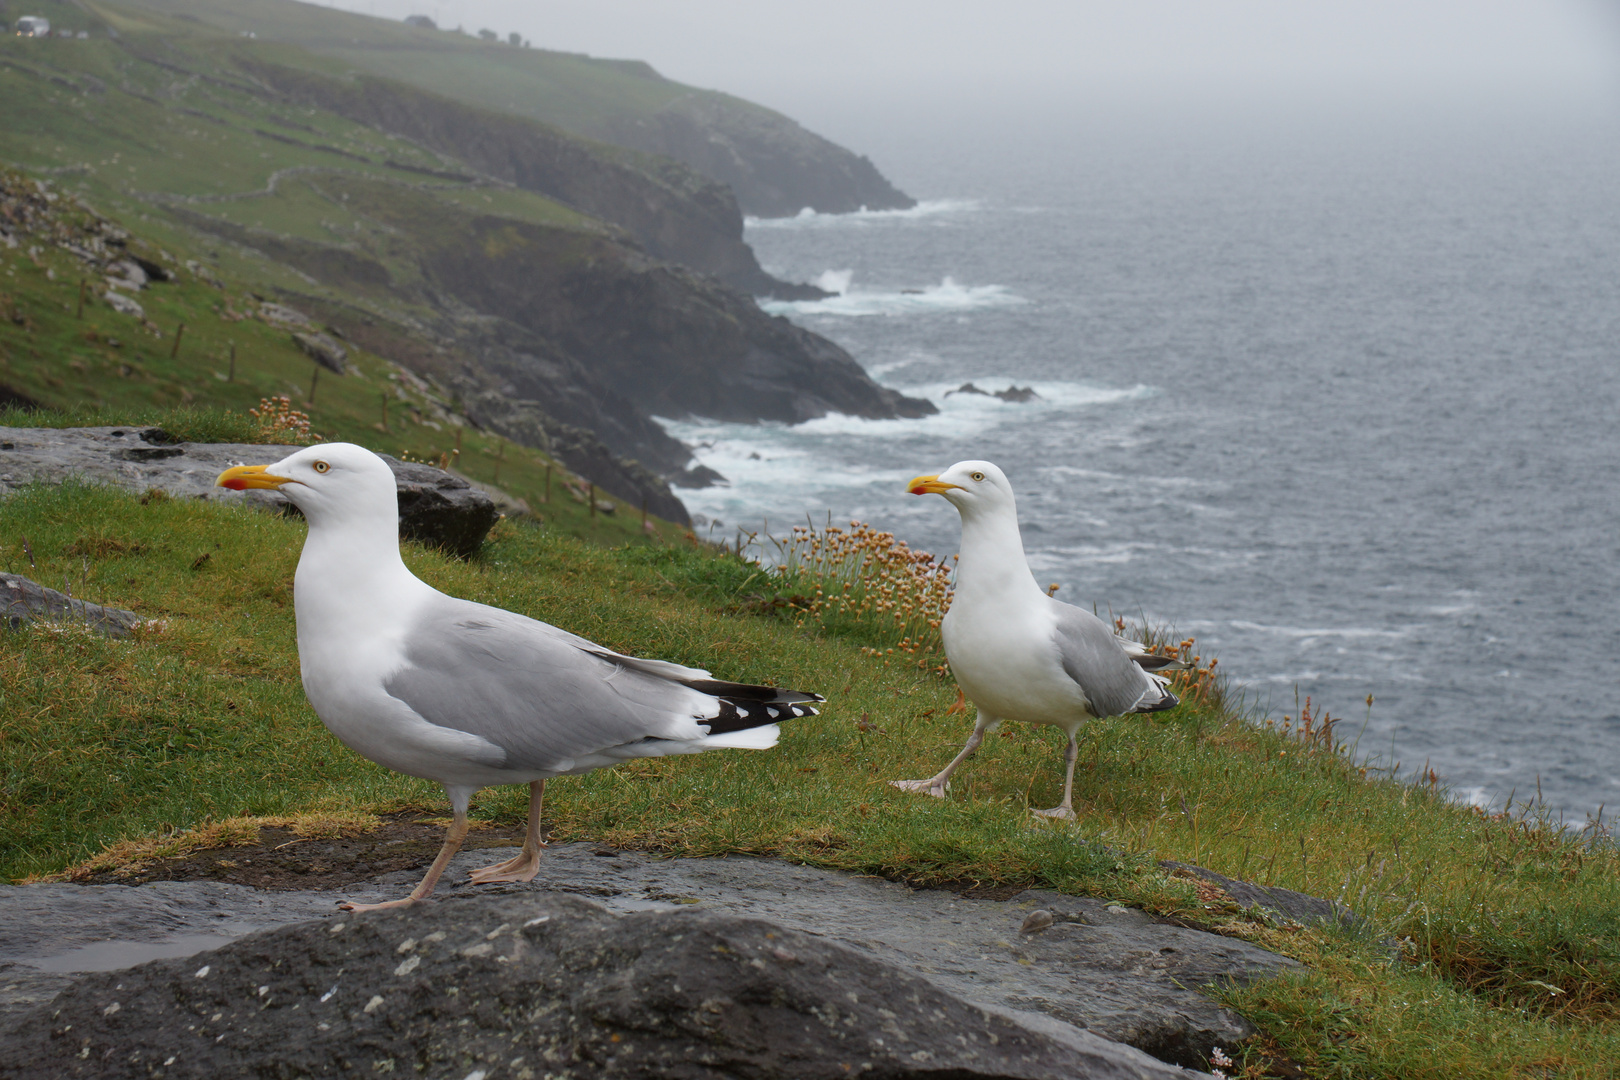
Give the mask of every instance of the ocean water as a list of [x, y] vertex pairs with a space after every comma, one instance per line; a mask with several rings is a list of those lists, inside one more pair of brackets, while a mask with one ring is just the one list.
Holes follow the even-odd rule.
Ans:
[[[970, 457], [996, 461], [1014, 482], [1030, 563], [1070, 601], [1174, 626], [1274, 715], [1296, 714], [1296, 698], [1330, 709], [1383, 765], [1434, 769], [1458, 798], [1489, 805], [1536, 794], [1575, 823], [1620, 800], [1620, 207], [1620, 125], [1612, 114], [1342, 115], [1314, 122], [1050, 121], [1036, 133], [985, 121], [893, 130], [872, 153], [922, 203], [913, 210], [749, 222], [748, 236], [769, 271], [837, 291], [830, 300], [764, 306], [844, 345], [878, 380], [939, 404], [939, 416], [904, 422], [833, 417], [797, 426], [670, 423], [731, 485], [682, 495], [719, 538], [738, 529], [865, 519], [936, 553], [956, 550], [958, 518], [942, 499], [906, 495], [905, 480]], [[1040, 400], [1020, 404], [950, 391], [968, 382], [988, 391], [1029, 385]]]

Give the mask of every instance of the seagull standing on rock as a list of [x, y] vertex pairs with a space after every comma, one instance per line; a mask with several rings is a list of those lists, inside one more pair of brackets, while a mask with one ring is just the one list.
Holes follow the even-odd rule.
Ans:
[[1037, 583], [1025, 559], [1012, 488], [1000, 468], [986, 461], [963, 461], [940, 474], [916, 477], [908, 487], [912, 494], [940, 494], [961, 513], [962, 535], [953, 599], [940, 627], [947, 658], [963, 695], [978, 709], [974, 730], [962, 751], [932, 779], [890, 781], [894, 787], [944, 797], [952, 772], [979, 748], [985, 734], [1007, 720], [1056, 726], [1066, 733], [1064, 797], [1057, 807], [1031, 812], [1048, 818], [1073, 819], [1072, 794], [1079, 728], [1089, 719], [1170, 709], [1180, 703], [1157, 670], [1185, 668], [1179, 661], [1152, 653], [1142, 644], [1122, 638], [1092, 613], [1053, 599]]
[[778, 741], [777, 721], [813, 714], [821, 695], [713, 680], [707, 671], [619, 654], [558, 628], [508, 611], [445, 595], [411, 574], [400, 556], [396, 481], [386, 462], [360, 446], [335, 442], [302, 449], [273, 465], [231, 467], [216, 480], [227, 489], [279, 489], [303, 514], [310, 526], [293, 583], [300, 667], [307, 698], [325, 725], [349, 748], [386, 768], [443, 784], [455, 815], [440, 851], [420, 885], [405, 899], [374, 905], [344, 904], [347, 911], [394, 907], [427, 898], [466, 836], [469, 799], [479, 787], [528, 782], [531, 794], [526, 837], [518, 856], [472, 873], [472, 882], [529, 881], [537, 874], [542, 844], [540, 817], [545, 780], [644, 758], [725, 748], [769, 749]]

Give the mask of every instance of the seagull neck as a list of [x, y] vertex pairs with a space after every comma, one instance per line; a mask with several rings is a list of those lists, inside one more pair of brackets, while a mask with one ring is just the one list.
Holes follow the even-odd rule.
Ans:
[[347, 522], [341, 527], [312, 523], [301, 556], [295, 580], [295, 604], [301, 616], [319, 614], [325, 626], [337, 626], [362, 613], [370, 620], [380, 616], [399, 618], [414, 607], [419, 590], [428, 588], [407, 569], [400, 554], [397, 520], [381, 522]]
[[1033, 597], [1044, 595], [1029, 569], [1015, 515], [964, 515], [962, 525], [962, 547], [956, 575], [955, 590], [962, 596], [977, 594], [993, 595], [1004, 601], [1026, 593]]

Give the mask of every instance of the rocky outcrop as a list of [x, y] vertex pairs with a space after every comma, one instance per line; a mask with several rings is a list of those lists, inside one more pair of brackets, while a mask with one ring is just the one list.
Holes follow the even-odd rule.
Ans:
[[128, 1077], [311, 1076], [404, 1071], [434, 1075], [541, 1075], [799, 1078], [868, 1074], [901, 1080], [952, 1077], [1100, 1080], [1167, 1080], [1187, 1073], [1089, 1033], [970, 1003], [913, 974], [816, 936], [728, 913], [700, 911], [639, 912], [618, 917], [579, 897], [552, 895], [482, 897], [304, 923], [258, 934], [190, 960], [155, 961], [133, 970], [88, 977], [9, 1029], [0, 1043], [0, 1076]]
[[[276, 462], [298, 448], [282, 445], [179, 443], [159, 428], [95, 428], [0, 428], [0, 496], [34, 482], [59, 483], [70, 477], [117, 486], [140, 494], [155, 489], [170, 496], [250, 503], [290, 512], [294, 509], [279, 492], [262, 490], [234, 492], [213, 485], [219, 473], [235, 464]], [[394, 472], [399, 490], [401, 536], [466, 557], [476, 552], [499, 516], [490, 498], [460, 477], [428, 465], [402, 462], [381, 454]]]
[[143, 621], [135, 612], [98, 605], [49, 588], [16, 574], [0, 573], [0, 628], [17, 629], [32, 622], [54, 625], [80, 626], [115, 638], [125, 637]]
[[871, 161], [809, 131], [790, 118], [760, 106], [719, 93], [690, 90], [661, 108], [649, 121], [615, 116], [587, 132], [608, 141], [671, 157], [732, 188], [744, 212], [757, 217], [793, 216], [806, 207], [822, 213], [911, 208], [917, 202], [886, 180]]
[[588, 141], [531, 119], [482, 109], [393, 80], [364, 75], [340, 79], [266, 62], [263, 58], [243, 58], [245, 69], [290, 101], [315, 106], [405, 137], [457, 159], [490, 176], [546, 195], [621, 228], [652, 255], [710, 274], [743, 293], [799, 299], [826, 295], [815, 287], [785, 283], [765, 273], [743, 238], [742, 214], [730, 189], [668, 159], [650, 157]]
[[302, 351], [316, 363], [339, 375], [346, 374], [347, 350], [335, 340], [326, 334], [315, 332], [295, 332], [291, 335]]

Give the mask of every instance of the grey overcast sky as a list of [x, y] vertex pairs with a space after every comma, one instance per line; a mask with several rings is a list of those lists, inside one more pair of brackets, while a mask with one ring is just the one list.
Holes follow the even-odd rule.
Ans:
[[1620, 0], [998, 0], [818, 0], [814, 3], [753, 0], [334, 0], [334, 6], [395, 19], [422, 12], [449, 28], [516, 30], [540, 47], [646, 60], [668, 77], [760, 101], [817, 127], [857, 118], [861, 108], [912, 110], [935, 104], [952, 108], [995, 99], [1058, 100], [1071, 95], [1113, 95], [1195, 103], [1215, 97], [1432, 99], [1609, 98], [1620, 103]]

